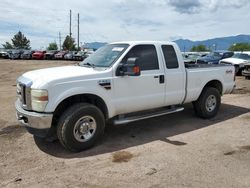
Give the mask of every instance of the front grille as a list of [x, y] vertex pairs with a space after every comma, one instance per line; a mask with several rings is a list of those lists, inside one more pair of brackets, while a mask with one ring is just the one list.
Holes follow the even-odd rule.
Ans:
[[21, 94], [22, 104], [25, 105], [26, 105], [26, 86], [24, 84], [20, 84], [21, 88]]
[[228, 62], [224, 61], [219, 62], [222, 64], [232, 65], [233, 64]]
[[206, 63], [202, 60], [197, 59], [199, 60], [195, 61], [198, 63], [196, 64], [204, 64]]
[[32, 82], [23, 83], [19, 81], [17, 83], [17, 96], [19, 99], [23, 108], [27, 110], [31, 110], [31, 84]]

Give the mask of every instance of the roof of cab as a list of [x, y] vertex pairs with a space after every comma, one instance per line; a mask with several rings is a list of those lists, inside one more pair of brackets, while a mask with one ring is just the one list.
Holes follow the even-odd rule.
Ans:
[[131, 45], [146, 44], [161, 44], [159, 45], [163, 44], [167, 44], [170, 45], [177, 44], [173, 42], [161, 41], [122, 41], [118, 42], [114, 42], [110, 44], [127, 44]]

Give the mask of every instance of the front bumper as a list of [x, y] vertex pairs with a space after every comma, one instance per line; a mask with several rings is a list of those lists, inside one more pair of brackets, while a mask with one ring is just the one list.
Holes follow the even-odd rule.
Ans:
[[22, 108], [19, 100], [17, 100], [15, 104], [16, 111], [16, 115], [17, 119], [22, 126], [25, 126], [30, 133], [36, 135], [36, 136], [45, 137], [51, 127], [52, 123], [53, 114], [41, 113], [27, 111]]
[[250, 75], [250, 71], [247, 71], [250, 69], [246, 70], [246, 69], [242, 71], [242, 75], [245, 76], [249, 77]]

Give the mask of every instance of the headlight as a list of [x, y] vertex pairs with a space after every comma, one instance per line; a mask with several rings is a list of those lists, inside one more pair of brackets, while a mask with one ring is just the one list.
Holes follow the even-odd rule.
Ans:
[[44, 111], [46, 106], [48, 102], [48, 94], [47, 90], [43, 90], [33, 89], [31, 91], [31, 102], [32, 110], [41, 112]]

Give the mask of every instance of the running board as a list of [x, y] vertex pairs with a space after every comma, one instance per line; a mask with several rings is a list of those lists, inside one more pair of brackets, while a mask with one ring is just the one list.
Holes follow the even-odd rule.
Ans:
[[120, 125], [129, 123], [145, 119], [156, 117], [178, 112], [183, 111], [184, 109], [183, 107], [180, 107], [171, 109], [163, 110], [156, 112], [149, 113], [142, 115], [126, 117], [122, 118], [116, 119], [113, 121], [114, 125]]

